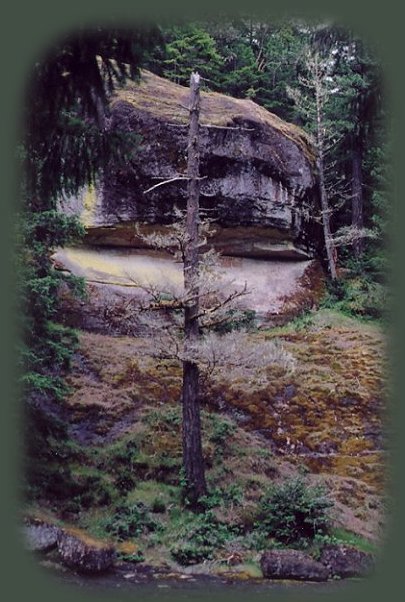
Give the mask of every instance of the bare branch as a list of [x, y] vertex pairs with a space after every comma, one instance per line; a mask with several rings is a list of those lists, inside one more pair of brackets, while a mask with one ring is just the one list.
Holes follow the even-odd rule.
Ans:
[[[200, 124], [200, 128], [216, 129], [225, 130], [248, 131], [254, 131], [255, 128], [251, 128], [236, 126], [224, 126], [212, 124]], [[185, 124], [167, 123], [167, 126], [172, 127], [187, 128], [188, 126], [189, 125]]]
[[[186, 176], [183, 176], [179, 175], [181, 176], [176, 176], [170, 179], [161, 182], [151, 187], [143, 192], [143, 194], [146, 194], [159, 187], [176, 181], [183, 180], [190, 180], [190, 177]], [[202, 180], [206, 178], [208, 176], [205, 176], [197, 178], [198, 180]]]
[[255, 128], [247, 128], [235, 126], [224, 126], [209, 124], [202, 124], [199, 126], [203, 128], [216, 129], [227, 130], [248, 131], [254, 131]]
[[[202, 310], [198, 317], [204, 318], [212, 314], [225, 307], [229, 308], [228, 307], [230, 303], [239, 298], [248, 295], [252, 292], [247, 290], [247, 283], [245, 282], [243, 289], [234, 291], [228, 295], [225, 299], [220, 300], [210, 307], [202, 308]], [[207, 324], [204, 325], [207, 326]]]

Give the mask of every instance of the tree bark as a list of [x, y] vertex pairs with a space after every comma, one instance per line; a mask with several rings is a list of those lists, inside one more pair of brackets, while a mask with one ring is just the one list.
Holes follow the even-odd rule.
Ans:
[[[357, 230], [361, 230], [364, 224], [363, 215], [363, 198], [362, 165], [362, 148], [361, 137], [360, 140], [355, 141], [353, 148], [352, 161], [352, 226]], [[355, 258], [359, 258], [363, 251], [363, 239], [359, 237], [354, 240], [353, 247]]]
[[336, 259], [336, 250], [333, 241], [330, 228], [330, 210], [324, 180], [324, 169], [322, 156], [318, 157], [317, 162], [317, 166], [319, 177], [321, 202], [322, 220], [324, 235], [325, 245], [330, 274], [333, 281], [337, 278]]
[[[190, 121], [188, 141], [188, 160], [187, 164], [188, 188], [186, 227], [187, 240], [184, 255], [184, 283], [186, 295], [191, 300], [185, 309], [184, 318], [184, 349], [186, 357], [188, 351], [199, 336], [198, 316], [199, 312], [199, 300], [198, 277], [199, 269], [198, 250], [199, 234], [198, 230], [199, 214], [199, 143], [200, 77], [197, 73], [192, 73], [190, 81], [191, 98], [190, 103]], [[207, 493], [202, 449], [199, 394], [199, 369], [197, 364], [187, 358], [183, 363], [183, 386], [182, 393], [183, 415], [183, 465], [185, 473], [186, 485], [185, 495], [191, 507], [197, 509], [199, 498]]]
[[324, 124], [323, 113], [324, 94], [322, 92], [322, 74], [319, 68], [318, 58], [316, 57], [313, 70], [315, 89], [316, 115], [317, 160], [316, 162], [319, 178], [323, 230], [330, 275], [333, 280], [337, 279], [337, 271], [336, 267], [337, 259], [337, 255], [330, 228], [330, 210], [328, 197], [325, 182], [324, 159], [324, 150], [325, 146], [324, 133], [325, 128]]

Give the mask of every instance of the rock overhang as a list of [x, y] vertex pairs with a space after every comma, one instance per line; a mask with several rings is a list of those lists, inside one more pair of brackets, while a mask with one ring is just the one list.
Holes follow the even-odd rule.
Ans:
[[[307, 259], [315, 254], [319, 230], [311, 216], [316, 200], [316, 182], [313, 147], [307, 135], [297, 126], [285, 122], [251, 100], [233, 98], [219, 93], [203, 91], [201, 95], [200, 138], [201, 212], [215, 220], [215, 234], [210, 243], [226, 255], [267, 258]], [[144, 243], [135, 233], [135, 223], [146, 229], [169, 226], [174, 219], [173, 206], [185, 207], [187, 196], [186, 180], [177, 180], [144, 193], [159, 182], [186, 174], [188, 89], [143, 70], [139, 83], [131, 83], [124, 88], [117, 90], [112, 100], [109, 127], [116, 130], [138, 134], [141, 141], [130, 162], [124, 166], [110, 166], [93, 190], [86, 190], [74, 200], [69, 199], [69, 210], [80, 212], [87, 231], [86, 243], [111, 246], [143, 247]]]

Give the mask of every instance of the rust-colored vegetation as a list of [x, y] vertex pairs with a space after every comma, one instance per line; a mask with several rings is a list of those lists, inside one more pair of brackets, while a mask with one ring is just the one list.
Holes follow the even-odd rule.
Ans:
[[[314, 163], [314, 156], [311, 143], [306, 133], [296, 125], [287, 123], [274, 114], [248, 99], [239, 99], [215, 92], [201, 92], [201, 110], [200, 123], [217, 126], [234, 126], [238, 121], [249, 122], [259, 125], [269, 126], [295, 143], [304, 153], [310, 161]], [[146, 112], [159, 119], [163, 119], [169, 123], [182, 124], [188, 124], [188, 111], [183, 107], [187, 107], [189, 93], [189, 89], [142, 69], [140, 82], [128, 85], [125, 89], [117, 91], [113, 100], [113, 104], [119, 101], [124, 101], [129, 103], [138, 110]]]
[[[382, 437], [383, 423], [385, 368], [385, 340], [378, 327], [323, 310], [279, 328], [251, 333], [256, 340], [278, 338], [296, 359], [296, 370], [287, 376], [272, 366], [268, 366], [269, 384], [258, 389], [246, 382], [230, 382], [224, 373], [203, 389], [204, 452], [210, 486], [233, 487], [236, 480], [243, 494], [243, 502], [224, 510], [248, 525], [255, 521], [255, 507], [270, 483], [304, 472], [311, 480], [326, 482], [336, 504], [336, 523], [367, 537], [376, 537], [382, 522], [381, 498], [385, 484], [385, 455]], [[150, 479], [170, 485], [177, 484], [181, 460], [181, 367], [174, 362], [160, 361], [144, 355], [142, 338], [114, 337], [83, 332], [80, 337], [81, 345], [69, 381], [72, 391], [66, 403], [71, 415], [74, 437], [82, 443], [94, 445], [121, 445], [125, 438], [136, 441], [138, 452], [136, 466], [132, 466], [136, 479]], [[227, 434], [225, 446], [214, 438], [215, 420], [231, 420], [234, 427]], [[119, 472], [119, 461], [114, 470]]]

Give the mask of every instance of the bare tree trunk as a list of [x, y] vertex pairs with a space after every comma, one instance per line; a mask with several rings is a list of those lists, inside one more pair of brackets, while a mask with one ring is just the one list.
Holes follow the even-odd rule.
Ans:
[[[184, 255], [184, 283], [186, 295], [192, 299], [185, 309], [184, 322], [184, 347], [186, 355], [188, 349], [199, 336], [199, 326], [198, 322], [199, 304], [198, 275], [199, 266], [198, 257], [199, 183], [199, 150], [198, 145], [200, 98], [199, 92], [200, 76], [196, 73], [192, 73], [190, 83], [191, 96], [190, 103], [190, 121], [188, 145], [188, 162], [187, 166], [188, 186], [188, 193], [186, 227], [187, 240]], [[182, 392], [183, 414], [183, 463], [186, 481], [186, 496], [191, 506], [197, 509], [199, 498], [207, 493], [202, 449], [199, 396], [199, 368], [194, 362], [186, 360], [183, 363], [183, 387]]]
[[322, 93], [322, 74], [319, 68], [318, 58], [316, 58], [313, 70], [315, 87], [316, 115], [317, 158], [317, 166], [319, 178], [320, 188], [322, 219], [325, 243], [330, 275], [333, 281], [337, 278], [336, 262], [337, 256], [335, 247], [331, 233], [330, 226], [330, 210], [327, 192], [325, 182], [324, 159], [324, 150], [325, 146], [324, 133], [323, 108], [324, 96]]
[[[358, 141], [358, 144], [354, 146], [352, 158], [352, 226], [357, 230], [361, 230], [364, 224], [363, 217], [363, 208], [362, 163], [362, 150], [361, 141]], [[359, 237], [354, 240], [353, 248], [355, 257], [359, 258], [363, 251], [363, 239]]]
[[322, 157], [318, 156], [317, 163], [318, 173], [319, 175], [322, 219], [326, 251], [330, 274], [333, 281], [337, 278], [336, 259], [336, 252], [331, 233], [330, 226], [330, 210], [324, 180], [324, 169]]

